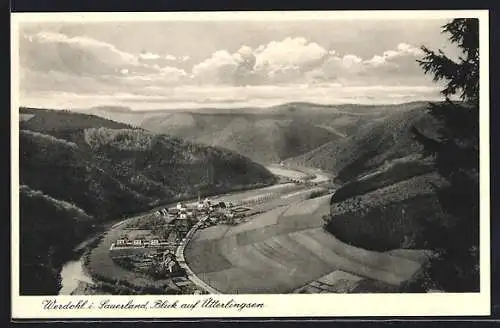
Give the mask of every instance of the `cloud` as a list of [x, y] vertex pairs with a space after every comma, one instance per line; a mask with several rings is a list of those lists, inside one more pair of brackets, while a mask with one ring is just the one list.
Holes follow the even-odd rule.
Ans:
[[195, 82], [199, 84], [221, 84], [238, 85], [253, 84], [252, 77], [255, 76], [254, 68], [256, 59], [252, 49], [247, 46], [242, 46], [239, 50], [233, 53], [230, 53], [226, 50], [220, 50], [213, 53], [211, 57], [192, 67], [192, 77]]
[[[27, 88], [35, 90], [43, 90], [49, 87], [55, 90], [70, 91], [78, 84], [80, 90], [102, 89], [105, 84], [112, 90], [114, 85], [122, 87], [139, 87], [137, 81], [143, 81], [143, 86], [153, 81], [161, 84], [176, 83], [185, 78], [186, 72], [182, 69], [163, 64], [160, 60], [165, 60], [162, 56], [148, 52], [134, 54], [122, 51], [110, 44], [83, 36], [69, 37], [60, 33], [40, 31], [34, 34], [22, 35], [20, 39], [20, 63], [22, 75], [21, 82], [21, 88]], [[41, 81], [45, 81], [42, 85]]]
[[255, 69], [256, 74], [268, 83], [291, 83], [304, 81], [305, 73], [315, 68], [329, 55], [329, 51], [313, 42], [308, 42], [305, 38], [301, 37], [292, 38], [288, 37], [281, 41], [273, 41], [265, 45], [259, 46], [255, 51], [255, 56], [256, 60]]
[[[269, 99], [276, 101], [295, 97], [299, 100], [318, 102], [346, 101], [350, 103], [355, 92], [364, 92], [359, 97], [379, 97], [391, 86], [426, 85], [425, 76], [415, 60], [423, 55], [420, 49], [407, 43], [399, 43], [393, 48], [365, 58], [353, 53], [340, 53], [334, 49], [325, 48], [302, 37], [290, 37], [253, 47], [243, 45], [234, 52], [223, 49], [216, 51], [202, 61], [193, 64], [191, 56], [149, 52], [129, 53], [121, 50], [110, 44], [84, 36], [70, 37], [63, 34], [42, 31], [20, 37], [21, 92], [34, 94], [38, 92], [61, 92], [71, 94], [91, 95], [127, 93], [137, 97], [164, 97], [162, 101], [182, 103], [193, 101], [224, 103], [236, 100], [243, 102], [262, 102], [267, 104]], [[383, 99], [405, 99], [411, 88], [393, 91]], [[362, 86], [381, 85], [387, 88], [374, 91], [370, 89], [346, 89], [355, 86]]]
[[243, 46], [232, 54], [226, 50], [220, 50], [213, 53], [211, 57], [194, 66], [192, 70], [193, 76], [200, 83], [217, 83], [241, 85], [284, 83], [296, 82], [304, 77], [304, 73], [315, 67], [329, 55], [328, 51], [315, 43], [309, 42], [303, 37], [287, 38], [281, 41], [273, 41], [265, 45], [261, 45], [253, 49], [247, 46]]
[[[139, 55], [140, 59], [147, 60], [156, 60], [160, 58], [161, 56], [157, 54], [153, 54], [153, 53], [148, 52], [146, 53], [142, 53]], [[164, 57], [167, 59], [169, 58]], [[175, 56], [174, 59], [175, 61]]]
[[397, 45], [396, 49], [386, 51], [381, 55], [375, 55], [370, 59], [365, 61], [366, 64], [376, 67], [393, 64], [400, 65], [407, 59], [413, 60], [412, 62], [416, 61], [412, 59], [415, 59], [423, 56], [423, 52], [421, 49], [405, 43], [401, 43]]
[[137, 57], [133, 55], [119, 50], [111, 44], [106, 43], [83, 36], [73, 37], [69, 37], [63, 34], [50, 32], [41, 31], [33, 35], [26, 35], [22, 37], [20, 45], [20, 60], [22, 65], [36, 71], [49, 71], [54, 70], [71, 73], [85, 75], [117, 74], [123, 68], [141, 67]]
[[420, 84], [424, 81], [428, 80], [424, 75], [416, 60], [422, 56], [423, 52], [418, 48], [406, 43], [400, 43], [393, 49], [386, 50], [381, 54], [375, 54], [371, 58], [365, 59], [353, 54], [348, 54], [341, 56], [334, 53], [328, 56], [321, 65], [306, 74], [311, 82], [337, 81], [343, 84], [376, 84], [399, 85], [407, 83], [412, 84]]
[[326, 49], [301, 37], [292, 38], [288, 37], [280, 41], [274, 41], [259, 46], [253, 49], [247, 46], [242, 46], [238, 51], [231, 53], [226, 50], [220, 50], [213, 53], [211, 57], [194, 66], [192, 70], [192, 78], [200, 84], [253, 85], [266, 85], [296, 83], [320, 83], [325, 82], [362, 83], [362, 79], [366, 79], [370, 83], [388, 81], [394, 80], [396, 84], [402, 84], [401, 80], [406, 77], [410, 80], [424, 80], [423, 73], [416, 63], [416, 59], [422, 56], [422, 51], [418, 48], [406, 43], [400, 43], [394, 48], [368, 58], [362, 58], [355, 54], [339, 54], [333, 49]]
[[200, 83], [213, 84], [231, 84], [235, 72], [238, 65], [236, 57], [225, 50], [220, 50], [213, 53], [211, 57], [194, 66], [192, 69], [192, 77]]

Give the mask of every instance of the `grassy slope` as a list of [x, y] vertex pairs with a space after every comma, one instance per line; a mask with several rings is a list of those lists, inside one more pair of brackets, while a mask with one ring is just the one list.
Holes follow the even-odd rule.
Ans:
[[[126, 214], [140, 211], [159, 203], [171, 202], [179, 197], [195, 196], [198, 189], [206, 193], [223, 192], [247, 187], [272, 183], [275, 178], [263, 167], [233, 152], [211, 147], [202, 146], [171, 137], [149, 133], [140, 129], [132, 129], [125, 125], [93, 116], [65, 112], [45, 110], [21, 109], [21, 113], [35, 115], [20, 123], [20, 183], [38, 191], [57, 201], [65, 201], [83, 210], [98, 221], [114, 219]], [[43, 263], [48, 263], [46, 270], [36, 264], [38, 249], [43, 250], [23, 238], [27, 257], [23, 261], [26, 275], [43, 276], [52, 293], [56, 292], [58, 271], [62, 262], [68, 258], [68, 252], [60, 252], [62, 248], [70, 249], [81, 240], [74, 236], [71, 224], [53, 228], [50, 224], [50, 214], [39, 219], [48, 225], [49, 233], [38, 225], [27, 225], [23, 237], [35, 234], [43, 238], [56, 231], [68, 236], [69, 240], [54, 239], [53, 251]], [[29, 216], [22, 216], [21, 220], [32, 220], [40, 203], [31, 202]], [[32, 288], [26, 287], [25, 292], [36, 293]], [[40, 213], [50, 212], [41, 208]], [[51, 276], [42, 272], [53, 272]]]

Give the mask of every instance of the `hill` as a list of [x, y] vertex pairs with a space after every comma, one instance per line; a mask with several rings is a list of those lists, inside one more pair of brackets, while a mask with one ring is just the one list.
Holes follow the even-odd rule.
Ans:
[[306, 103], [291, 103], [267, 108], [202, 109], [185, 111], [175, 110], [153, 110], [120, 112], [114, 111], [108, 111], [102, 108], [90, 111], [97, 115], [143, 128], [150, 131], [169, 134], [193, 141], [213, 146], [218, 146], [236, 151], [261, 163], [275, 163], [291, 157], [295, 157], [315, 149], [329, 142], [336, 142], [357, 134], [364, 129], [365, 125], [382, 120], [388, 115], [395, 112], [404, 111], [421, 106], [421, 103], [412, 103], [400, 105], [339, 105], [331, 106]]
[[[472, 213], [465, 221], [457, 214], [477, 197], [479, 191], [450, 186], [450, 181], [436, 169], [436, 158], [427, 154], [413, 133], [414, 127], [429, 140], [442, 140], [442, 136], [449, 135], [448, 127], [440, 123], [427, 112], [426, 107], [392, 114], [383, 121], [373, 123], [362, 132], [348, 139], [326, 144], [312, 152], [289, 161], [296, 164], [315, 165], [335, 172], [340, 186], [331, 198], [329, 215], [325, 217], [325, 229], [343, 242], [369, 250], [386, 251], [402, 248], [431, 250], [435, 255], [421, 272], [417, 273], [414, 280], [407, 285], [404, 290], [424, 292], [429, 289], [439, 289], [451, 292], [461, 292], [477, 290], [478, 286], [464, 278], [473, 271], [476, 264], [471, 259], [446, 258], [439, 257], [443, 249], [456, 249], [472, 240], [478, 240], [479, 224]], [[445, 209], [443, 204], [453, 204], [454, 213]], [[463, 234], [450, 235], [448, 231], [459, 231]]]
[[[205, 195], [267, 185], [275, 182], [275, 177], [262, 166], [236, 153], [227, 150], [201, 145], [165, 135], [159, 135], [98, 117], [74, 113], [45, 110], [22, 109], [24, 115], [33, 115], [30, 119], [21, 121], [19, 138], [20, 156], [20, 183], [30, 190], [39, 191], [51, 200], [43, 203], [64, 202], [84, 211], [96, 224], [145, 210], [157, 205], [172, 202], [179, 199], [196, 197], [198, 191]], [[54, 239], [53, 253], [47, 253], [50, 270], [58, 272], [61, 260], [54, 260], [60, 257], [67, 259], [68, 252], [61, 252], [60, 248], [72, 249], [82, 238], [71, 238], [74, 233], [68, 233], [69, 240]], [[24, 237], [35, 233], [41, 238], [50, 238], [49, 233], [59, 228], [51, 226], [50, 216], [39, 218], [49, 226], [42, 230], [38, 224], [26, 225], [22, 242], [28, 254], [38, 254], [34, 244], [29, 243]], [[33, 271], [26, 269], [24, 275], [44, 275], [38, 269], [47, 271], [33, 262], [36, 257], [27, 257], [21, 261], [28, 267], [34, 267]], [[37, 207], [40, 206], [40, 213], [45, 213], [42, 207], [53, 207], [29, 200], [31, 209], [21, 220], [36, 220]], [[61, 220], [73, 222], [65, 212], [60, 212]], [[47, 286], [56, 286], [56, 280], [47, 281]], [[29, 293], [35, 292], [28, 287], [22, 292]], [[65, 225], [60, 227], [65, 231], [70, 228]], [[52, 293], [58, 292], [53, 288]]]
[[351, 137], [331, 141], [309, 152], [287, 160], [286, 163], [296, 165], [322, 168], [337, 175], [337, 180], [345, 182], [370, 171], [393, 160], [416, 154], [420, 154], [422, 147], [415, 139], [411, 131], [412, 126], [416, 126], [421, 130], [431, 135], [437, 134], [438, 125], [437, 121], [427, 114], [425, 105], [420, 105], [420, 107], [406, 108], [393, 113], [380, 120], [375, 120], [364, 125], [362, 129]]
[[96, 115], [89, 115], [79, 114], [66, 110], [36, 109], [37, 108], [20, 107], [19, 112], [21, 116], [28, 116], [31, 118], [22, 121], [22, 128], [38, 132], [51, 132], [80, 129], [99, 127], [118, 128], [130, 128], [131, 126], [100, 117]]
[[36, 295], [47, 295], [54, 294], [60, 287], [59, 270], [63, 263], [72, 256], [72, 248], [67, 246], [74, 244], [74, 240], [82, 238], [87, 234], [93, 222], [93, 218], [76, 206], [70, 203], [58, 200], [43, 193], [22, 185], [19, 192], [20, 210], [20, 233], [21, 237], [20, 250], [20, 286], [21, 294]]
[[234, 114], [172, 113], [158, 117], [153, 117], [142, 122], [141, 127], [154, 132], [166, 133], [211, 146], [217, 146], [236, 151], [241, 154], [263, 164], [276, 163], [291, 156], [295, 156], [315, 148], [328, 141], [337, 138], [337, 135], [328, 130], [314, 125], [303, 118], [271, 115]]

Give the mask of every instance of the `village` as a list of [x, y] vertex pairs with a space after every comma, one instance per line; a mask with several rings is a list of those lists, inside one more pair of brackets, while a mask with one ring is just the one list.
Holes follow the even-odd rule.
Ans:
[[155, 279], [162, 279], [171, 278], [177, 281], [177, 285], [189, 284], [183, 256], [179, 249], [184, 246], [192, 236], [189, 232], [197, 229], [201, 229], [218, 224], [234, 225], [239, 223], [250, 209], [241, 204], [237, 205], [231, 202], [214, 201], [207, 198], [192, 204], [186, 204], [179, 202], [175, 207], [167, 208], [161, 208], [155, 212], [130, 223], [124, 228], [121, 237], [109, 246], [110, 256], [115, 263], [129, 270], [144, 273]]
[[299, 177], [286, 177], [280, 176], [281, 188], [270, 187], [264, 192], [255, 193], [250, 192], [246, 197], [236, 197], [228, 195], [225, 199], [216, 196], [211, 199], [207, 198], [203, 199], [198, 194], [198, 199], [193, 202], [179, 202], [174, 206], [161, 207], [150, 213], [126, 221], [119, 229], [120, 233], [112, 241], [109, 247], [109, 258], [118, 266], [140, 275], [144, 275], [155, 281], [171, 281], [180, 294], [217, 293], [195, 275], [184, 258], [184, 251], [197, 231], [220, 225], [232, 226], [241, 224], [251, 220], [259, 214], [280, 206], [289, 202], [289, 197], [305, 197], [326, 192], [312, 177], [301, 173]]

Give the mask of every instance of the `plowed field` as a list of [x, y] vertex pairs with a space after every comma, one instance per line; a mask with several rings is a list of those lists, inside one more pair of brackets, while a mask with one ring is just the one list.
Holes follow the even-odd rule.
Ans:
[[337, 270], [358, 276], [364, 279], [371, 279], [395, 286], [410, 278], [422, 265], [413, 251], [412, 256], [402, 256], [399, 252], [387, 253], [372, 252], [345, 244], [323, 230], [321, 217], [329, 211], [329, 195], [306, 200], [258, 215], [249, 222], [237, 226], [213, 228], [198, 231], [186, 249], [185, 256], [188, 264], [198, 277], [222, 293], [289, 293]]

